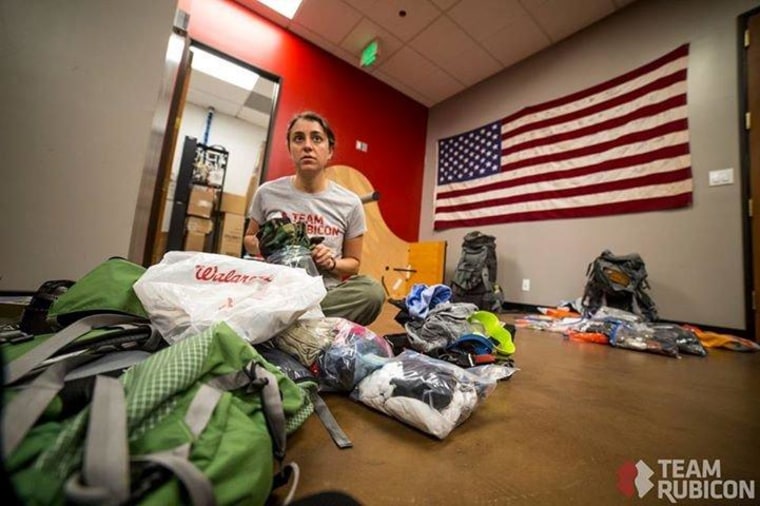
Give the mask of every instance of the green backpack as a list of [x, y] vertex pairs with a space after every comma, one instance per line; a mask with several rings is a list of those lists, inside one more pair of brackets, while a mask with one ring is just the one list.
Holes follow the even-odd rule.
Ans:
[[[87, 329], [89, 318], [122, 318], [148, 326], [144, 310], [130, 287], [145, 269], [123, 260], [111, 259], [81, 279], [52, 305], [49, 319], [67, 327], [55, 335], [39, 336], [15, 349], [5, 377], [3, 424], [4, 465], [23, 504], [105, 503], [192, 504], [264, 504], [275, 479], [275, 460], [282, 465], [286, 435], [298, 428], [314, 409], [304, 390], [260, 356], [253, 347], [222, 322], [204, 332], [141, 358], [117, 379], [112, 374], [91, 377], [85, 401], [70, 402], [67, 385], [69, 376], [117, 353], [135, 350], [106, 351], [96, 343], [109, 342], [108, 334], [135, 323], [106, 324], [107, 328]], [[58, 349], [50, 355], [51, 342], [77, 325], [81, 326], [66, 339], [80, 348], [60, 355], [59, 342], [51, 346]], [[15, 370], [9, 366], [33, 354], [52, 358], [27, 370], [36, 359]], [[129, 342], [132, 329], [119, 338]], [[113, 349], [114, 339], [104, 349]]]
[[[113, 257], [105, 261], [86, 274], [53, 302], [47, 313], [47, 326], [55, 332], [31, 336], [27, 339], [13, 340], [2, 345], [3, 361], [5, 368], [4, 385], [16, 384], [56, 363], [66, 362], [61, 368], [71, 369], [103, 357], [108, 354], [120, 361], [129, 356], [132, 363], [143, 359], [166, 344], [151, 323], [132, 286], [144, 272], [145, 268], [122, 258]], [[73, 360], [61, 360], [68, 356]]]

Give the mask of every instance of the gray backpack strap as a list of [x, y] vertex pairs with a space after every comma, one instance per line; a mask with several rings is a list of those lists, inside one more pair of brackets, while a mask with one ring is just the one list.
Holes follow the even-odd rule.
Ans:
[[[83, 473], [73, 475], [67, 482], [65, 488], [67, 499], [75, 503], [94, 504], [125, 504], [130, 497], [129, 474], [129, 458], [127, 442], [126, 408], [123, 387], [118, 380], [98, 375], [92, 403], [84, 452]], [[216, 503], [211, 482], [189, 459], [190, 444], [186, 443], [174, 449], [132, 457], [133, 462], [154, 462], [172, 471], [181, 482], [188, 493], [191, 503], [195, 505], [212, 505]], [[223, 392], [202, 384], [193, 399], [184, 420], [193, 436], [197, 438], [207, 425]]]
[[71, 324], [42, 343], [16, 359], [7, 364], [4, 384], [8, 385], [22, 378], [40, 364], [54, 355], [58, 351], [92, 329], [126, 323], [134, 322], [139, 319], [134, 316], [115, 314], [99, 314], [86, 317]]
[[4, 409], [2, 423], [3, 458], [8, 458], [22, 441], [56, 395], [63, 389], [66, 382], [124, 369], [144, 360], [150, 355], [148, 352], [135, 350], [108, 353], [95, 360], [90, 356], [73, 356], [53, 364], [27, 385], [21, 386], [18, 394], [14, 396]]
[[310, 391], [310, 398], [314, 406], [316, 412], [320, 420], [337, 446], [342, 449], [350, 448], [354, 445], [342, 429], [322, 398], [316, 391]]
[[64, 378], [68, 372], [90, 358], [73, 357], [53, 365], [27, 385], [4, 407], [2, 419], [2, 451], [4, 461], [12, 454], [42, 414], [53, 399], [64, 386]]
[[119, 380], [105, 376], [97, 376], [92, 403], [90, 407], [89, 421], [84, 449], [83, 468], [81, 474], [76, 473], [65, 483], [66, 498], [77, 504], [125, 504], [130, 497], [129, 454], [127, 438], [126, 402], [122, 384]]
[[[159, 452], [132, 458], [133, 461], [153, 462], [172, 471], [172, 472], [181, 482], [188, 494], [191, 504], [198, 506], [212, 506], [216, 504], [216, 500], [213, 491], [213, 486], [207, 477], [189, 460], [185, 457], [179, 456], [172, 451]], [[181, 453], [189, 453], [190, 444], [186, 444], [176, 449]]]
[[[193, 505], [203, 506], [216, 504], [213, 487], [209, 479], [189, 460], [190, 444], [186, 443], [174, 449], [134, 457], [132, 461], [153, 462], [172, 471], [176, 477], [180, 480], [188, 493], [190, 500]], [[195, 395], [185, 416], [184, 420], [194, 437], [198, 438], [207, 425], [223, 393], [219, 389], [203, 384]]]
[[284, 457], [286, 446], [286, 422], [277, 378], [258, 363], [252, 361], [243, 370], [218, 377], [209, 382], [210, 386], [226, 391], [230, 391], [245, 387], [258, 385], [262, 387], [262, 400], [263, 410], [269, 431], [273, 441], [274, 453], [280, 462]]
[[284, 459], [286, 448], [286, 423], [284, 411], [278, 383], [276, 376], [259, 364], [255, 364], [254, 370], [255, 378], [263, 378], [264, 382], [262, 392], [262, 401], [265, 417], [273, 442], [275, 457], [281, 461]]

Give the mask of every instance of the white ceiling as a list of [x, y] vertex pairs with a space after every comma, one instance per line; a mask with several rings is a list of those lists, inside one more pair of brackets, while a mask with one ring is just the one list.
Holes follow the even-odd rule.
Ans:
[[359, 68], [359, 59], [363, 48], [374, 39], [379, 39], [380, 55], [376, 63], [365, 71], [428, 107], [436, 104], [585, 28], [635, 0], [304, 0], [292, 21], [254, 0], [235, 0], [243, 5]]
[[248, 91], [199, 71], [191, 68], [190, 80], [187, 97], [188, 102], [206, 109], [212, 106], [216, 112], [231, 116], [268, 130], [270, 117], [272, 110], [276, 83], [260, 76], [257, 80], [252, 91]]

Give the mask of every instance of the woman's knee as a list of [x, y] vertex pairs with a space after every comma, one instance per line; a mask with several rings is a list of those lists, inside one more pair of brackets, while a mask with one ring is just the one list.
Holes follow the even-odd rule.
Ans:
[[385, 292], [381, 284], [371, 278], [362, 275], [365, 286], [365, 296], [368, 304], [379, 309], [382, 307], [386, 299]]

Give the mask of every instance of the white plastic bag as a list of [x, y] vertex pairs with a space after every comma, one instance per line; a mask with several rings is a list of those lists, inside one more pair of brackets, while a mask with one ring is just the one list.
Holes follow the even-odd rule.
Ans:
[[253, 344], [268, 340], [289, 326], [306, 313], [311, 317], [323, 316], [319, 304], [326, 294], [322, 278], [308, 275], [305, 270], [217, 254], [190, 252], [168, 252], [160, 263], [150, 267], [134, 285], [134, 289], [154, 324], [168, 341], [175, 342], [204, 330], [219, 321], [225, 321], [239, 334]]

